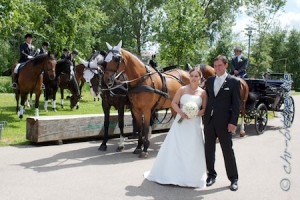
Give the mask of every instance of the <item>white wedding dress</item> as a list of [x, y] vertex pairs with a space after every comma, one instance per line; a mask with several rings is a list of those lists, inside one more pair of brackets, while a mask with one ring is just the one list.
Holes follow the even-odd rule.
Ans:
[[[181, 118], [178, 113], [159, 151], [153, 167], [149, 173], [149, 171], [144, 173], [144, 177], [151, 181], [153, 181], [162, 184], [170, 184], [188, 187], [194, 187], [205, 188], [206, 184], [206, 165], [204, 147], [204, 141], [201, 117], [190, 119], [185, 119], [179, 124], [177, 121]], [[195, 102], [200, 107], [202, 100], [200, 96], [187, 94], [183, 94], [180, 101], [181, 105], [191, 101]]]

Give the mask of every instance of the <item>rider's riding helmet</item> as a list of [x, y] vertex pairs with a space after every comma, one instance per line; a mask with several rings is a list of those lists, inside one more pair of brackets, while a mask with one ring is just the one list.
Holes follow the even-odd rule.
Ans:
[[50, 43], [46, 41], [44, 42], [43, 42], [42, 46], [48, 46], [46, 47], [50, 46]]
[[72, 53], [73, 54], [78, 55], [78, 51], [77, 50], [73, 50]]

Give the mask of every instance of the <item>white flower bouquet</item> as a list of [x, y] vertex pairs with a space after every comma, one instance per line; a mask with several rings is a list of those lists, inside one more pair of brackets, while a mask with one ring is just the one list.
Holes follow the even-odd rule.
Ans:
[[[189, 118], [193, 118], [197, 117], [199, 110], [199, 109], [198, 105], [194, 102], [188, 102], [184, 104], [182, 108], [182, 110]], [[183, 119], [182, 116], [178, 121], [178, 123], [181, 123]]]

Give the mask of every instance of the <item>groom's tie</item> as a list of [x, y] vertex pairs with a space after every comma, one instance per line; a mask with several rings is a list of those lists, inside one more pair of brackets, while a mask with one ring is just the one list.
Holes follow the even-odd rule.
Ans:
[[214, 91], [216, 97], [222, 85], [222, 79], [220, 77], [216, 76], [214, 83]]

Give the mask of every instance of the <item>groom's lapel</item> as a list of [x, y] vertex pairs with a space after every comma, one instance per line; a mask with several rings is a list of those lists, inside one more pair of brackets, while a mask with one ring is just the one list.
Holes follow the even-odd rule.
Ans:
[[214, 84], [216, 77], [215, 75], [212, 82], [212, 88], [211, 86], [212, 90], [213, 91], [211, 91], [215, 99], [216, 96], [214, 90]]

